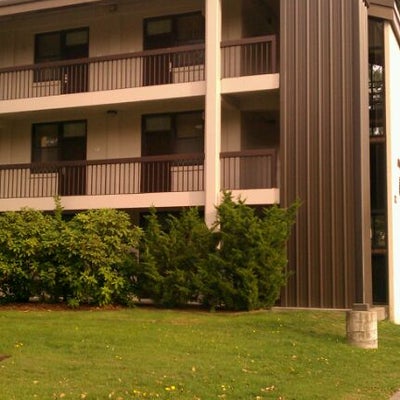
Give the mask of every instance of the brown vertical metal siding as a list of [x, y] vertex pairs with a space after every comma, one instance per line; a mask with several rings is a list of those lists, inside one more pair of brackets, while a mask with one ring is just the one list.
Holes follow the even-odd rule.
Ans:
[[288, 205], [298, 197], [303, 202], [289, 247], [289, 269], [292, 273], [287, 287], [282, 296], [282, 304], [288, 306], [323, 307], [350, 307], [353, 302], [363, 300], [359, 295], [366, 286], [362, 268], [371, 268], [364, 262], [368, 257], [369, 238], [364, 237], [370, 221], [361, 211], [369, 210], [369, 202], [365, 203], [369, 186], [365, 179], [368, 175], [368, 166], [364, 162], [368, 154], [359, 154], [368, 142], [368, 118], [367, 65], [366, 51], [367, 47], [367, 9], [363, 0], [281, 0], [281, 132], [282, 154], [282, 205]]

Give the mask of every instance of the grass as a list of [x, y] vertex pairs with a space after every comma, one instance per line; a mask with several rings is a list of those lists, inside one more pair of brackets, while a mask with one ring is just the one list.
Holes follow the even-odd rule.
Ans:
[[348, 346], [345, 342], [345, 315], [338, 312], [282, 311], [229, 314], [161, 310], [142, 308], [119, 310], [63, 311], [29, 310], [25, 312], [0, 309], [0, 354], [8, 354], [12, 357], [0, 362], [0, 398], [5, 400], [50, 399], [166, 399], [201, 400], [327, 399], [389, 399], [391, 394], [400, 387], [400, 327], [384, 322], [379, 324], [379, 350], [364, 350]]

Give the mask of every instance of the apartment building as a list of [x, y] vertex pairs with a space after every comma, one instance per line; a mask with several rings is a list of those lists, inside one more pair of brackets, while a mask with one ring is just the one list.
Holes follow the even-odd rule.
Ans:
[[400, 54], [399, 3], [393, 0], [85, 0], [0, 0], [0, 212], [28, 206], [43, 210], [54, 209], [54, 196], [60, 196], [66, 213], [104, 206], [127, 210], [137, 223], [152, 204], [164, 212], [191, 206], [200, 206], [208, 223], [212, 223], [221, 194], [226, 189], [254, 206], [287, 205], [298, 198], [303, 202], [288, 250], [290, 280], [280, 299], [282, 306], [334, 308], [350, 308], [354, 302], [389, 305], [390, 317], [400, 323], [400, 255], [394, 244], [400, 239], [395, 227], [400, 217], [399, 168], [400, 122], [395, 109], [400, 93]]

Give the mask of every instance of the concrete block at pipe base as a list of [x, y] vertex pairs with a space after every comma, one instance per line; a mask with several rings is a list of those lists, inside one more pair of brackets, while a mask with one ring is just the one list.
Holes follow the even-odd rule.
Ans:
[[375, 306], [371, 309], [374, 310], [377, 314], [377, 318], [378, 322], [381, 321], [386, 320], [388, 317], [388, 311], [386, 306]]
[[352, 310], [347, 312], [346, 317], [346, 324], [347, 342], [351, 345], [361, 348], [368, 349], [374, 349], [378, 348], [378, 337], [377, 318], [377, 314], [375, 310], [363, 311], [358, 311]]

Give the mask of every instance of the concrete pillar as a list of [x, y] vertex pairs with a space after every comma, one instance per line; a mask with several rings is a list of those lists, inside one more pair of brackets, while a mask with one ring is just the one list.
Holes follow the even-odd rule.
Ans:
[[371, 310], [367, 304], [355, 304], [353, 309], [347, 312], [346, 319], [346, 326], [347, 340], [350, 345], [365, 349], [374, 349], [378, 348], [377, 314], [375, 310]]
[[220, 160], [221, 138], [221, 49], [220, 49], [222, 25], [221, 10], [221, 0], [206, 0], [206, 42], [205, 46], [206, 64], [206, 86], [205, 109], [205, 221], [209, 226], [214, 223], [216, 215], [215, 206], [219, 203], [220, 195]]

